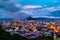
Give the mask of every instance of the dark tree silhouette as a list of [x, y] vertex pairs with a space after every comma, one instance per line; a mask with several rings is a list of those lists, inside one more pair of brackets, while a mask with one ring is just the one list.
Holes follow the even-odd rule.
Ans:
[[27, 40], [27, 38], [25, 37], [20, 36], [19, 34], [15, 34], [13, 35], [11, 40]]

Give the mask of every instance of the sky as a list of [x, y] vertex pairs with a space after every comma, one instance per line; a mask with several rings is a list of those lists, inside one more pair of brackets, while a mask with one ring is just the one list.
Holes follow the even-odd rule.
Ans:
[[[49, 17], [47, 16], [52, 14], [50, 13], [58, 10], [60, 10], [60, 0], [0, 0], [0, 18], [11, 18], [19, 20], [20, 19], [24, 19], [30, 16], [35, 17], [41, 17], [39, 16], [44, 17]], [[51, 18], [56, 18], [53, 16], [51, 16]], [[53, 13], [52, 15], [54, 15]], [[58, 16], [57, 18], [59, 18]]]
[[60, 5], [60, 0], [21, 0], [23, 1], [19, 2], [20, 3], [23, 5], [40, 5], [45, 6], [43, 5], [52, 6], [56, 6]]

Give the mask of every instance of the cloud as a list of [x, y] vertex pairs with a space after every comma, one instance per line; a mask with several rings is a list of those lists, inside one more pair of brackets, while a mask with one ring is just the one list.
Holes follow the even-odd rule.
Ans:
[[53, 12], [55, 9], [56, 11], [55, 7], [49, 7], [51, 8], [46, 8], [47, 11]]
[[22, 10], [22, 8], [21, 4], [19, 4], [14, 0], [0, 0], [0, 18], [13, 18], [14, 20], [18, 19], [16, 20], [24, 19], [30, 16], [32, 15], [27, 11]]
[[[40, 5], [25, 5], [25, 6], [22, 6], [21, 4], [19, 4], [15, 0], [0, 0], [0, 18], [12, 18], [16, 20], [25, 19], [28, 17], [33, 15], [33, 16], [46, 16], [47, 15], [47, 16], [50, 15], [50, 13], [56, 11], [56, 10], [60, 10], [60, 6], [57, 7], [54, 7], [54, 6], [53, 7], [46, 7], [46, 8], [43, 8], [43, 6], [40, 6]], [[35, 10], [35, 8], [42, 8], [43, 9]], [[27, 9], [30, 9], [30, 10], [27, 10]], [[31, 9], [33, 9], [31, 10]], [[33, 10], [34, 9], [34, 10]]]
[[[51, 13], [53, 12], [58, 11], [60, 10], [60, 6], [52, 6], [54, 7], [49, 7], [43, 8], [39, 10], [33, 10], [33, 12], [31, 13], [35, 14], [31, 17], [38, 17], [36, 16], [41, 17], [47, 17], [50, 18], [48, 17], [53, 18], [60, 18], [60, 17], [52, 16], [56, 14]], [[50, 16], [49, 17], [49, 15], [50, 15]]]
[[48, 16], [32, 16], [32, 18], [48, 18], [59, 19], [60, 17]]
[[[16, 12], [21, 10], [21, 7], [20, 5], [11, 0], [0, 0], [0, 8], [1, 8], [8, 11], [12, 12]], [[19, 5], [20, 7], [18, 7]]]
[[48, 14], [48, 10], [50, 12], [52, 12], [60, 10], [60, 6], [52, 6], [54, 7], [49, 7], [41, 9], [40, 12], [44, 12], [42, 11], [46, 12], [46, 10]]
[[22, 10], [18, 12], [17, 11], [14, 15], [14, 20], [15, 18], [14, 22], [15, 21], [19, 20], [18, 21], [24, 20], [29, 17], [33, 15], [33, 14], [27, 11], [23, 10]]
[[42, 8], [42, 6], [38, 5], [27, 5], [22, 8], [28, 8], [26, 9], [33, 8]]

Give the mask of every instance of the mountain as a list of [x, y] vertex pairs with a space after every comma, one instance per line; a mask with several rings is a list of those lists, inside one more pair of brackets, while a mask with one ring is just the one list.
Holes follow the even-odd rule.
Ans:
[[36, 21], [40, 20], [45, 21], [49, 21], [60, 20], [60, 11], [56, 11], [49, 13], [52, 15], [42, 16], [38, 16], [28, 17], [27, 20], [38, 20]]

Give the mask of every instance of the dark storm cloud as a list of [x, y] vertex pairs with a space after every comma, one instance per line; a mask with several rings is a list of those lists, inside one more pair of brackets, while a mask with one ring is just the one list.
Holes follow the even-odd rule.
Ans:
[[17, 5], [15, 4], [18, 4], [13, 1], [14, 0], [0, 0], [0, 8], [4, 9], [11, 12], [16, 12], [21, 10], [21, 7], [17, 7]]
[[0, 16], [1, 14], [0, 18], [13, 18], [14, 20], [18, 19], [16, 20], [24, 19], [30, 16], [31, 16], [30, 12], [22, 10], [23, 9], [21, 5], [16, 2], [16, 0], [0, 0]]

